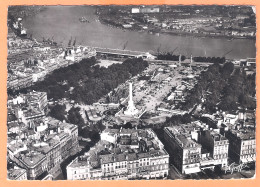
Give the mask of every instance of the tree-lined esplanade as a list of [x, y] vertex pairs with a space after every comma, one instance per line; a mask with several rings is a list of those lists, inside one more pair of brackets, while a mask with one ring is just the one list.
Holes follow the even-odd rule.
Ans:
[[184, 109], [188, 109], [201, 102], [202, 98], [205, 102], [203, 104], [207, 112], [214, 112], [218, 109], [215, 107], [224, 111], [232, 111], [236, 110], [238, 106], [245, 108], [255, 108], [256, 105], [255, 100], [255, 96], [256, 92], [255, 87], [255, 79], [256, 73], [247, 75], [244, 69], [234, 68], [233, 63], [229, 62], [223, 65], [223, 67], [216, 63], [208, 67], [208, 70], [201, 73], [200, 77], [198, 78], [198, 82], [192, 90], [190, 90], [189, 95], [186, 101], [182, 107]]
[[[33, 86], [27, 89], [32, 89], [38, 91], [43, 91], [47, 92], [49, 98], [53, 98], [55, 100], [64, 98], [68, 98], [80, 103], [91, 104], [98, 101], [101, 97], [105, 95], [115, 88], [120, 84], [125, 82], [131, 77], [136, 75], [144, 70], [149, 64], [141, 58], [126, 59], [122, 64], [114, 64], [106, 68], [95, 65], [99, 62], [94, 58], [84, 59], [78, 63], [73, 64], [67, 67], [61, 68], [56, 70], [44, 80], [40, 82], [38, 82]], [[68, 92], [70, 88], [74, 88], [72, 92]]]

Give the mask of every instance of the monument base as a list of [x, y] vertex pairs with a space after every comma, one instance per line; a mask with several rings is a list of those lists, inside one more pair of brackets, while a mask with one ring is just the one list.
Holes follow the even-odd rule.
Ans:
[[132, 110], [128, 110], [124, 111], [124, 114], [130, 116], [135, 116], [140, 112], [136, 109]]

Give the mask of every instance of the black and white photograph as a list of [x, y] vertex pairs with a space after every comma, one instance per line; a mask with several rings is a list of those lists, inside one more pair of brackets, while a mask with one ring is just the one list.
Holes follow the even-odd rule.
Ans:
[[8, 6], [7, 63], [8, 76], [7, 81], [7, 180], [197, 180], [255, 179], [256, 145], [256, 7], [247, 5], [84, 5], [71, 6], [59, 5], [48, 5], [44, 6], [34, 5]]

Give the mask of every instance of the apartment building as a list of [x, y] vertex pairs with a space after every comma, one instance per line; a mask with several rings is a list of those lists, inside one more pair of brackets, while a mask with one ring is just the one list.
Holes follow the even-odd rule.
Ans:
[[[138, 129], [106, 129], [101, 135], [101, 141], [96, 146], [83, 156], [78, 157], [67, 166], [67, 180], [117, 180], [136, 179], [140, 178], [145, 179], [167, 177], [169, 168], [169, 156], [165, 149], [164, 151], [163, 145], [151, 129], [144, 130]], [[114, 141], [116, 137], [118, 141]]]

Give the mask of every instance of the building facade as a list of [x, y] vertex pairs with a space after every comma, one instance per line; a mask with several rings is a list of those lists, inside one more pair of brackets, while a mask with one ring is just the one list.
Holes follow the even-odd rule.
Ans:
[[237, 130], [239, 129], [235, 130], [229, 130], [226, 132], [225, 133], [225, 137], [229, 140], [230, 144], [229, 149], [229, 154], [233, 161], [237, 163], [246, 163], [255, 162], [256, 160], [256, 146], [255, 131], [247, 131], [244, 129]]
[[170, 127], [166, 127], [164, 130], [164, 137], [167, 144], [169, 153], [173, 156], [173, 162], [177, 169], [183, 173], [184, 174], [195, 173], [200, 171], [200, 166], [201, 150], [202, 146], [193, 140], [190, 137], [180, 133], [175, 129]]
[[[169, 164], [169, 156], [162, 144], [151, 129], [144, 130], [138, 129], [106, 129], [101, 135], [101, 140], [94, 148], [84, 155], [76, 158], [67, 167], [67, 180], [116, 180], [139, 179], [162, 178], [168, 176]], [[115, 137], [118, 140], [114, 141]]]
[[214, 131], [206, 130], [207, 131], [202, 131], [200, 137], [200, 142], [203, 147], [209, 151], [210, 155], [214, 160], [214, 165], [221, 165], [222, 167], [228, 165], [228, 158], [229, 142], [227, 138], [220, 134]]

